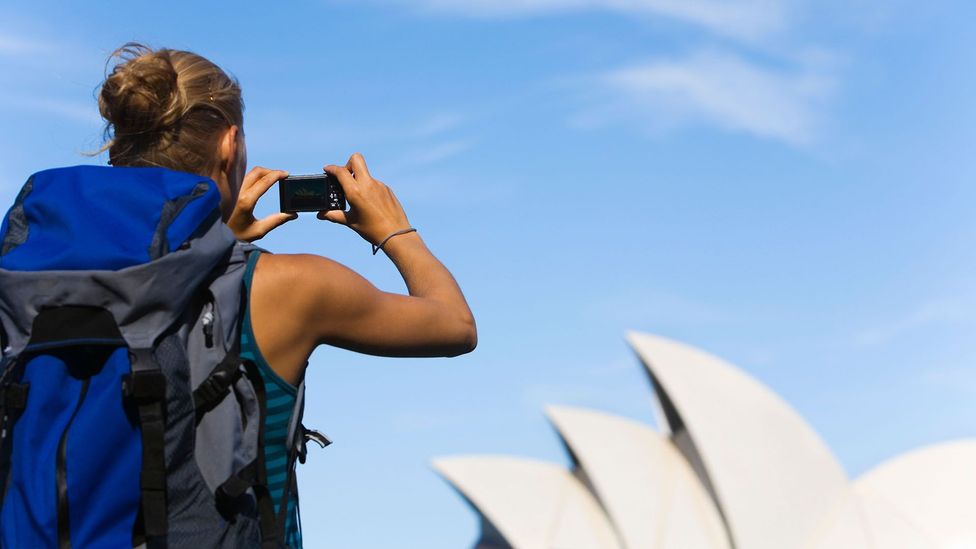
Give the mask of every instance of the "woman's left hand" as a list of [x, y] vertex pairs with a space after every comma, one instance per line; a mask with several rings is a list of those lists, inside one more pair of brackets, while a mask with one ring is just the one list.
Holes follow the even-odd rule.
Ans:
[[289, 221], [298, 218], [297, 214], [291, 213], [276, 213], [259, 220], [254, 217], [253, 212], [258, 201], [270, 188], [276, 182], [288, 176], [287, 172], [279, 170], [272, 170], [261, 167], [255, 167], [244, 177], [235, 207], [227, 223], [237, 239], [249, 242], [262, 238], [272, 230]]

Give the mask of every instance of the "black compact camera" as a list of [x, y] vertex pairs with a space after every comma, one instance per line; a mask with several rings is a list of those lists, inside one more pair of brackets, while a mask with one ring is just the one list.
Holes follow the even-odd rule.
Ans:
[[313, 175], [301, 175], [289, 176], [279, 182], [280, 211], [289, 213], [346, 209], [346, 199], [342, 188], [337, 178], [329, 173]]

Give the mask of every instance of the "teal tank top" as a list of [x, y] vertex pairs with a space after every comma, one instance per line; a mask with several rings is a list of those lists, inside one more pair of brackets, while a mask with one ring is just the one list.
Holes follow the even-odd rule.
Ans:
[[[286, 441], [289, 422], [297, 396], [297, 388], [281, 378], [272, 369], [261, 353], [256, 343], [252, 328], [249, 305], [246, 305], [243, 317], [241, 333], [241, 358], [255, 362], [265, 386], [266, 400], [266, 416], [264, 428], [265, 444], [264, 446], [268, 488], [273, 499], [276, 516], [279, 512], [281, 500], [288, 478], [288, 470]], [[298, 514], [297, 493], [293, 492], [288, 502], [285, 529], [285, 542], [289, 548], [302, 549], [302, 541]], [[256, 250], [249, 255], [244, 276], [244, 282], [249, 298], [254, 268], [261, 250]]]

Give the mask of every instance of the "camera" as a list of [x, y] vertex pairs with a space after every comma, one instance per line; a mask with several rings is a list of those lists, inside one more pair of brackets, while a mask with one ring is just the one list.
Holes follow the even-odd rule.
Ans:
[[346, 210], [346, 199], [342, 188], [336, 176], [325, 174], [289, 176], [279, 181], [280, 211], [289, 213], [334, 210]]

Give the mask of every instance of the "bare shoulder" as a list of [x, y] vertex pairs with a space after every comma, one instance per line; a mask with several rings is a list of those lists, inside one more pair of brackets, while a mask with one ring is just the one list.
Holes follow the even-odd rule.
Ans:
[[365, 281], [362, 277], [349, 268], [334, 260], [314, 254], [266, 254], [260, 256], [255, 267], [254, 279], [260, 279], [260, 286], [265, 290], [261, 293], [270, 293], [287, 300], [288, 296], [301, 297], [301, 293], [315, 292], [327, 292], [332, 289], [354, 284], [357, 279]]
[[260, 301], [272, 317], [288, 315], [292, 318], [285, 323], [300, 322], [299, 331], [311, 337], [322, 336], [322, 322], [331, 323], [340, 315], [350, 313], [347, 309], [365, 306], [380, 293], [371, 283], [351, 269], [332, 259], [312, 254], [262, 254], [258, 260], [254, 275], [255, 282], [252, 291], [252, 301]]
[[282, 281], [297, 280], [303, 272], [310, 270], [327, 269], [333, 266], [341, 266], [339, 263], [324, 257], [312, 254], [287, 254], [263, 253], [259, 258], [255, 269], [256, 275], [260, 271], [262, 278], [271, 278]]
[[302, 273], [312, 268], [319, 267], [319, 257], [308, 254], [282, 254], [262, 253], [256, 263], [254, 273], [254, 282], [252, 288], [251, 301], [255, 301], [281, 305], [290, 303], [296, 289], [304, 285]]
[[346, 294], [356, 286], [354, 279], [360, 276], [334, 260], [311, 254], [267, 254], [259, 256], [255, 268], [249, 301], [251, 309], [251, 321], [258, 347], [271, 366], [283, 378], [293, 383], [301, 378], [304, 365], [310, 354], [319, 343], [325, 330], [343, 316], [343, 307], [348, 307]]

